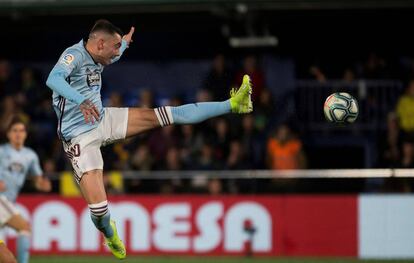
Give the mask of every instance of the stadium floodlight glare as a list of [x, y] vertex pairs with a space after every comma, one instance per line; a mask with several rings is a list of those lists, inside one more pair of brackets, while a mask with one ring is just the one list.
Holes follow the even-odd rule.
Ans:
[[273, 36], [250, 36], [248, 37], [230, 37], [229, 40], [229, 45], [233, 48], [256, 47], [274, 47], [278, 45], [278, 41], [277, 37]]

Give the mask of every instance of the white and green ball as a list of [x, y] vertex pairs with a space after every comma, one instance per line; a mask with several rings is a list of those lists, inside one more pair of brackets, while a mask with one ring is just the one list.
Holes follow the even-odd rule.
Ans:
[[340, 123], [353, 123], [357, 119], [359, 110], [358, 109], [358, 104], [355, 98], [348, 93], [344, 92], [337, 92], [339, 93], [334, 93], [328, 96], [324, 104], [324, 113], [325, 117], [329, 122]]

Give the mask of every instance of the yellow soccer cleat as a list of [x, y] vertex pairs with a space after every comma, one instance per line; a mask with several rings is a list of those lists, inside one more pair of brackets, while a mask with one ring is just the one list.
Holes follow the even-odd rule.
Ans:
[[125, 247], [123, 243], [119, 238], [115, 224], [115, 223], [112, 219], [110, 222], [111, 227], [113, 230], [114, 235], [110, 238], [105, 238], [106, 244], [111, 251], [114, 256], [118, 259], [125, 259], [126, 257], [126, 251]]
[[237, 113], [242, 114], [249, 113], [253, 111], [253, 104], [251, 98], [252, 90], [252, 86], [249, 75], [244, 75], [242, 84], [238, 90], [237, 91], [234, 87], [230, 92], [230, 96], [231, 96], [230, 100], [231, 110], [233, 113]]

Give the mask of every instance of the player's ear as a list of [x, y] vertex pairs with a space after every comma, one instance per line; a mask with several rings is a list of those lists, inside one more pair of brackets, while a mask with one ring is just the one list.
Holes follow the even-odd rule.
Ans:
[[100, 40], [99, 38], [97, 42], [98, 50], [102, 50], [104, 47], [104, 39], [100, 38]]

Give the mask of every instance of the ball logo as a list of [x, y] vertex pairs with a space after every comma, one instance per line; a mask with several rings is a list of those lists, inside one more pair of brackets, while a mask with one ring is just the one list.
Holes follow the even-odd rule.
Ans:
[[66, 56], [65, 54], [61, 60], [62, 63], [69, 66], [73, 61], [74, 60], [74, 56], [71, 54], [66, 54]]

